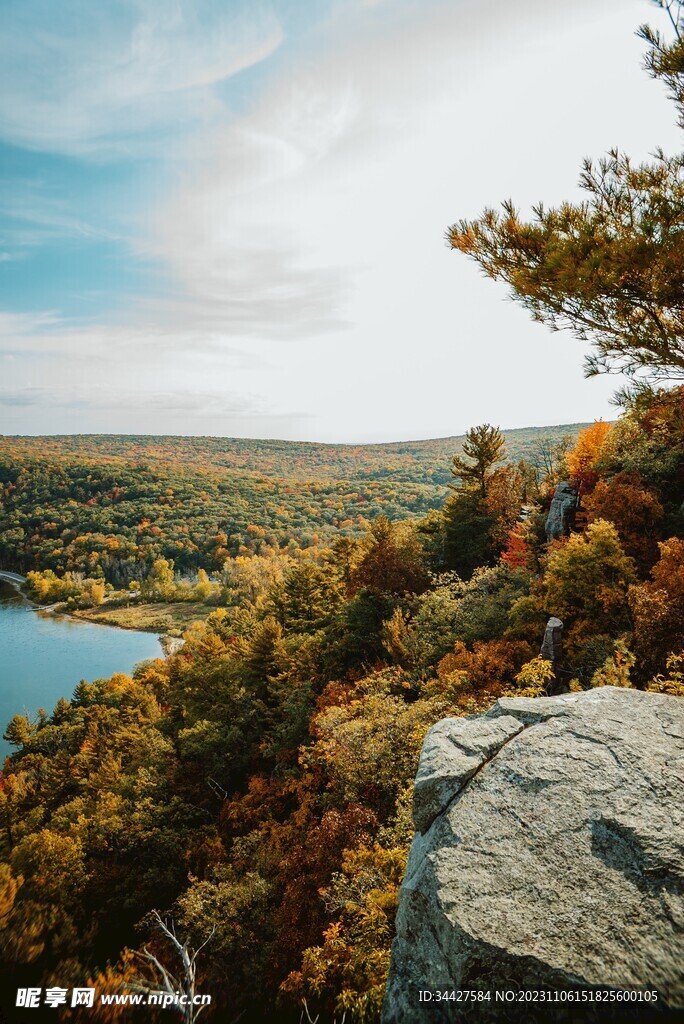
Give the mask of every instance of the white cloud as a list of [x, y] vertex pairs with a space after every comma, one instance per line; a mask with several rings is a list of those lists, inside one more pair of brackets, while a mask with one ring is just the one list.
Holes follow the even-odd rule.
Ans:
[[54, 433], [74, 431], [172, 433], [244, 433], [246, 423], [250, 434], [268, 436], [298, 432], [307, 419], [306, 412], [282, 406], [260, 393], [258, 386], [263, 369], [262, 360], [253, 352], [241, 351], [184, 330], [156, 326], [105, 325], [73, 326], [49, 314], [41, 316], [0, 314], [0, 431], [4, 433]]
[[[565, 334], [551, 338], [462, 257], [447, 251], [442, 237], [448, 224], [511, 195], [525, 207], [540, 199], [553, 203], [575, 194], [580, 158], [618, 143], [642, 158], [659, 143], [671, 148], [680, 140], [662, 90], [640, 71], [640, 45], [632, 33], [644, 14], [641, 0], [579, 0], [574, 6], [541, 0], [370, 4], [355, 0], [336, 9], [335, 21], [278, 62], [238, 116], [224, 111], [204, 123], [175, 166], [175, 184], [137, 226], [137, 251], [167, 268], [167, 287], [99, 325], [13, 323], [0, 330], [0, 352], [33, 352], [36, 359], [9, 362], [3, 395], [44, 396], [28, 415], [12, 411], [12, 425], [42, 423], [42, 429], [153, 429], [159, 432], [210, 432], [341, 440], [377, 440], [453, 434], [486, 419], [507, 427], [609, 417], [613, 381], [584, 382], [581, 371], [582, 348]], [[77, 147], [95, 146], [94, 133], [68, 136]], [[73, 396], [73, 414], [54, 397], [60, 392]]]
[[160, 135], [208, 122], [221, 108], [210, 87], [267, 58], [282, 43], [283, 31], [271, 7], [258, 2], [244, 6], [201, 0], [120, 0], [115, 4], [87, 3], [65, 0], [48, 8], [32, 0], [28, 0], [3, 13], [0, 36], [3, 60], [0, 66], [0, 136], [22, 147], [101, 157], [158, 150]]
[[[525, 207], [541, 198], [552, 203], [575, 193], [580, 159], [588, 151], [601, 152], [618, 138], [644, 157], [656, 142], [674, 135], [668, 110], [639, 68], [639, 45], [631, 33], [641, 14], [639, 2], [585, 0], [569, 8], [532, 0], [512, 6], [486, 0], [476, 8], [463, 4], [400, 5], [360, 24], [350, 7], [337, 17], [335, 35], [313, 55], [288, 66], [238, 121], [213, 127], [199, 143], [178, 187], [152, 214], [146, 244], [169, 268], [182, 300], [158, 307], [179, 323], [204, 328], [237, 344], [251, 334], [263, 340], [265, 354], [261, 387], [281, 401], [285, 384], [292, 402], [316, 411], [319, 436], [364, 438], [453, 433], [485, 417], [511, 425], [608, 415], [612, 381], [584, 383], [581, 368], [582, 349], [566, 335], [553, 339], [521, 312], [501, 303], [502, 290], [480, 280], [475, 268], [443, 246], [446, 225], [512, 193]], [[290, 338], [286, 354], [277, 343]], [[323, 332], [342, 325], [344, 333]]]
[[309, 335], [339, 328], [348, 268], [336, 252], [322, 253], [308, 203], [317, 201], [315, 192], [302, 204], [302, 190], [315, 167], [334, 169], [326, 159], [353, 123], [355, 103], [350, 90], [327, 92], [318, 79], [288, 81], [245, 118], [213, 131], [197, 149], [197, 158], [185, 173], [181, 187], [155, 211], [140, 249], [145, 256], [159, 259], [170, 272], [175, 298], [164, 307], [175, 321], [192, 322], [208, 330], [222, 329], [228, 334], [274, 336]]

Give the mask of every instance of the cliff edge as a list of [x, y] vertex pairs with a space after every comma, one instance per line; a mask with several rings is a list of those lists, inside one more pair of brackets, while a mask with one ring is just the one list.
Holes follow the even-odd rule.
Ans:
[[[465, 1020], [604, 1020], [653, 1019], [684, 1004], [684, 699], [608, 687], [555, 697], [500, 699], [485, 715], [442, 720], [430, 730], [423, 745], [414, 791], [415, 835], [399, 900], [396, 935], [382, 1017], [383, 1024], [400, 1024]], [[658, 993], [655, 1004], [575, 1003], [521, 1006], [496, 1000], [495, 991], [596, 989], [605, 986], [617, 989], [643, 987]], [[467, 1003], [419, 996], [420, 992], [489, 990], [491, 998]]]

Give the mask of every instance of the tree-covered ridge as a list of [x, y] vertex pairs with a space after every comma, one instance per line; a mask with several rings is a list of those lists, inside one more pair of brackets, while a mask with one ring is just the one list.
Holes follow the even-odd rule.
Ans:
[[[180, 436], [78, 435], [8, 436], [0, 438], [0, 451], [4, 462], [41, 459], [103, 465], [123, 462], [150, 467], [198, 465], [206, 469], [242, 470], [251, 476], [275, 477], [280, 480], [336, 480], [392, 477], [396, 481], [427, 484], [449, 482], [448, 461], [461, 447], [466, 435], [456, 435], [443, 438], [378, 444], [334, 444], [267, 439]], [[566, 435], [575, 435], [584, 423], [576, 423], [547, 427], [526, 427], [503, 431], [510, 461], [533, 460], [541, 443], [553, 444]]]
[[[464, 440], [456, 438], [382, 445], [356, 446], [214, 438], [80, 436], [0, 438], [0, 566], [22, 572], [38, 569], [101, 575], [116, 587], [144, 578], [157, 557], [172, 560], [177, 574], [193, 575], [201, 568], [211, 572], [221, 570], [227, 557], [249, 552], [315, 547], [336, 534], [356, 535], [381, 513], [394, 520], [423, 515], [441, 505], [449, 478], [449, 461]], [[505, 432], [510, 460], [525, 458], [540, 465], [559, 438], [576, 434], [579, 424], [565, 427], [533, 428]]]

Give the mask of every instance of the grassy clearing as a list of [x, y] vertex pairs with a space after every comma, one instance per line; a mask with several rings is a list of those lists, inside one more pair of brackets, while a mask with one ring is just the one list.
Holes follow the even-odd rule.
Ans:
[[192, 622], [205, 619], [216, 607], [194, 602], [167, 604], [162, 603], [142, 604], [108, 608], [103, 606], [73, 612], [74, 616], [98, 623], [130, 629], [175, 635], [180, 635]]

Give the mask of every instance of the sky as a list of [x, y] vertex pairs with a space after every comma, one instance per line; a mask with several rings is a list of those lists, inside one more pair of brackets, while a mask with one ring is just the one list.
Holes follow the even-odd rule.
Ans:
[[167, 433], [363, 442], [450, 436], [486, 420], [506, 428], [614, 418], [615, 378], [583, 378], [583, 344], [534, 322], [471, 262], [446, 246], [447, 226], [510, 197], [522, 208], [576, 198], [581, 159], [617, 146], [641, 160], [659, 146], [675, 152], [682, 142], [662, 86], [645, 75], [637, 27], [646, 20], [659, 25], [659, 12], [640, 0], [300, 0], [0, 0], [0, 433]]

